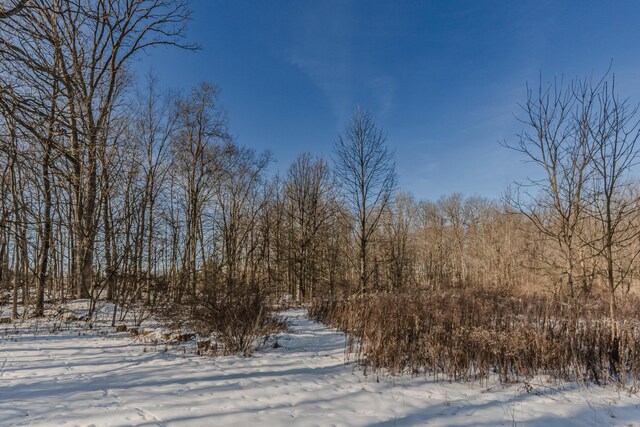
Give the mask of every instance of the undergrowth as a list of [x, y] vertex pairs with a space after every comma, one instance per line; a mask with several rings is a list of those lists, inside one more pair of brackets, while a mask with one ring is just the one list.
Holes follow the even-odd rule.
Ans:
[[548, 297], [525, 297], [465, 290], [455, 290], [435, 293], [377, 294], [340, 299], [315, 299], [309, 309], [310, 316], [348, 333], [348, 351], [365, 370], [384, 371], [394, 374], [407, 373], [429, 373], [440, 379], [482, 382], [496, 374], [502, 382], [522, 381], [542, 374], [555, 379], [603, 384], [612, 382], [622, 385], [637, 386], [640, 382], [640, 305], [636, 299], [630, 297], [619, 307], [622, 321], [618, 321], [618, 338], [614, 340], [604, 306], [582, 303], [569, 307]]

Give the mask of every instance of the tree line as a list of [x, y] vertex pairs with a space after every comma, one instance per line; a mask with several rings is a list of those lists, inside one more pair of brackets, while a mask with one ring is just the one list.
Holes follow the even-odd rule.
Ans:
[[558, 82], [529, 89], [521, 110], [522, 133], [508, 145], [539, 166], [541, 176], [515, 186], [502, 201], [453, 194], [434, 201], [419, 201], [397, 189], [397, 174], [386, 134], [368, 111], [357, 109], [335, 142], [334, 154], [329, 161], [304, 152], [281, 174], [271, 173], [272, 154], [259, 152], [234, 140], [216, 85], [202, 82], [183, 95], [164, 90], [152, 75], [137, 82], [130, 67], [137, 56], [157, 46], [196, 49], [184, 36], [190, 13], [187, 2], [171, 0], [30, 0], [3, 14], [0, 21], [0, 287], [4, 301], [12, 304], [12, 316], [43, 316], [46, 303], [81, 298], [112, 301], [123, 315], [132, 310], [151, 312], [164, 309], [212, 318], [231, 317], [230, 307], [256, 310], [279, 301], [308, 302], [317, 297], [341, 297], [357, 294], [473, 288], [502, 292], [547, 292], [573, 307], [583, 298], [607, 299], [614, 329], [617, 297], [632, 290], [639, 251], [638, 186], [632, 172], [637, 160], [638, 121], [635, 107], [617, 95], [613, 77]]

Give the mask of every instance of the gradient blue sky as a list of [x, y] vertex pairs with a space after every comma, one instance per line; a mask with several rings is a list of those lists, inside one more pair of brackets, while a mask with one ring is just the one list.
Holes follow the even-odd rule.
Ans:
[[535, 172], [518, 155], [503, 148], [497, 141], [513, 141], [521, 126], [512, 115], [518, 111], [517, 103], [525, 100], [525, 82], [537, 83], [541, 71], [544, 81], [563, 74], [567, 78], [604, 73], [612, 60], [619, 90], [634, 102], [640, 101], [640, 1], [397, 1], [301, 0], [295, 1], [193, 0], [189, 39], [202, 45], [198, 53], [162, 48], [154, 50], [135, 64], [140, 75], [152, 70], [164, 86], [184, 91], [204, 79], [222, 88], [221, 101], [228, 112], [231, 130], [240, 143], [260, 150], [269, 148], [277, 161], [272, 169], [283, 171], [304, 150], [329, 159], [335, 139], [358, 104], [371, 111], [388, 135], [388, 142], [395, 150], [401, 188], [421, 199], [433, 199], [452, 192], [498, 198], [509, 183]]

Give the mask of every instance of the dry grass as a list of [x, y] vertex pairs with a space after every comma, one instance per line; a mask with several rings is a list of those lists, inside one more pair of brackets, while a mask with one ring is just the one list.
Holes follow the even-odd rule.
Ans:
[[595, 382], [599, 384], [610, 382], [626, 385], [640, 383], [640, 305], [637, 298], [629, 297], [620, 308], [619, 340], [612, 340], [610, 323], [606, 318], [607, 309], [599, 304], [578, 304], [570, 312], [567, 306], [545, 297], [518, 297], [497, 293], [482, 293], [466, 290], [435, 293], [421, 293], [397, 295], [379, 294], [340, 300], [317, 299], [310, 307], [310, 315], [348, 333], [349, 352], [355, 354], [357, 362], [366, 368], [376, 371], [384, 369], [391, 373], [431, 373], [437, 378], [480, 382], [495, 374], [504, 382], [523, 380], [542, 374], [557, 379]]

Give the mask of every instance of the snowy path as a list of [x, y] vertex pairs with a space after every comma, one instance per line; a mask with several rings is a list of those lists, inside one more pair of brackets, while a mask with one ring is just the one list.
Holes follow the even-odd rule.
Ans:
[[611, 389], [575, 387], [561, 392], [538, 386], [543, 395], [528, 393], [519, 386], [484, 388], [460, 384], [438, 383], [419, 378], [400, 378], [393, 384], [384, 381], [377, 383], [374, 376], [365, 377], [344, 363], [344, 336], [306, 319], [302, 310], [284, 313], [289, 317], [290, 333], [279, 337], [280, 348], [258, 351], [253, 358], [225, 357], [214, 359], [145, 349], [145, 345], [120, 337], [56, 335], [23, 336], [15, 340], [0, 337], [0, 426], [27, 425], [165, 426], [182, 425], [204, 426], [215, 425], [254, 426], [303, 425], [363, 425], [372, 426], [419, 425], [485, 426], [523, 424], [528, 425], [598, 425], [640, 425], [640, 397], [617, 393]]

